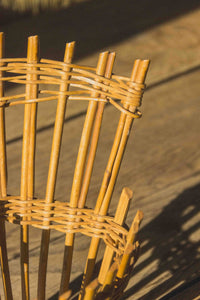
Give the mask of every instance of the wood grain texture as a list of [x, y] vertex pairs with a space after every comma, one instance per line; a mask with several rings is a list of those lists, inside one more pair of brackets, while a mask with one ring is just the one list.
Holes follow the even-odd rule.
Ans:
[[[129, 226], [136, 209], [142, 209], [144, 213], [144, 220], [140, 234], [140, 238], [143, 243], [141, 251], [141, 256], [124, 297], [126, 299], [156, 299], [168, 293], [181, 284], [188, 282], [200, 275], [198, 266], [199, 256], [199, 183], [200, 177], [199, 100], [199, 64], [199, 21], [200, 11], [196, 10], [164, 24], [117, 43], [113, 46], [118, 54], [115, 70], [126, 75], [130, 67], [130, 57], [150, 56], [152, 60], [150, 74], [147, 80], [150, 88], [153, 83], [158, 84], [146, 92], [143, 107], [143, 119], [134, 123], [135, 131], [130, 137], [110, 209], [113, 213], [123, 185], [129, 186], [134, 192], [135, 206], [131, 205], [128, 217]], [[86, 109], [85, 104], [70, 103], [66, 121], [67, 125], [63, 135], [63, 149], [60, 156], [60, 162], [61, 168], [58, 173], [58, 185], [56, 189], [56, 199], [68, 199], [72, 182], [67, 179], [72, 178], [80, 134], [84, 119], [83, 114]], [[45, 195], [44, 187], [50, 152], [50, 140], [52, 136], [53, 120], [55, 109], [55, 104], [51, 103], [47, 111], [45, 103], [40, 106], [38, 113], [38, 147], [36, 155], [36, 195]], [[7, 127], [9, 171], [9, 189], [7, 193], [18, 194], [21, 138], [21, 121], [22, 107], [11, 108], [7, 116]], [[111, 146], [110, 137], [114, 135], [114, 129], [110, 126], [110, 122], [115, 112], [115, 108], [109, 107], [105, 111], [101, 137], [102, 147], [98, 151], [90, 190], [88, 196], [88, 205], [92, 206], [95, 202], [100, 183], [106, 163], [106, 157]], [[49, 276], [47, 280], [49, 297], [57, 293], [59, 286], [59, 278], [61, 270], [64, 236], [52, 231], [50, 253]], [[9, 257], [13, 283], [16, 293], [16, 299], [20, 298], [18, 268], [19, 257], [17, 240], [13, 245], [18, 230], [7, 224]], [[79, 276], [83, 270], [89, 244], [89, 240], [79, 235], [75, 247], [75, 266], [72, 272], [72, 279], [75, 285], [80, 280]], [[38, 263], [39, 243], [37, 231], [32, 229], [30, 246], [31, 290], [34, 299], [36, 287], [35, 281], [37, 274], [36, 267]], [[33, 28], [33, 20], [23, 20], [4, 26], [9, 34], [27, 28]], [[59, 42], [54, 44], [52, 49], [48, 49], [48, 40], [54, 33], [49, 30], [44, 51], [55, 57], [63, 48]], [[81, 59], [82, 63], [96, 65], [96, 53]], [[36, 24], [37, 29], [44, 28], [44, 24], [50, 24], [47, 18]], [[13, 49], [15, 42], [9, 37], [9, 48]], [[24, 48], [24, 44], [20, 45], [16, 51]], [[15, 93], [14, 87], [8, 93]], [[118, 121], [113, 120], [114, 127]], [[56, 41], [61, 39], [57, 34]], [[99, 251], [103, 253], [103, 245]], [[66, 165], [66, 160], [71, 163]]]

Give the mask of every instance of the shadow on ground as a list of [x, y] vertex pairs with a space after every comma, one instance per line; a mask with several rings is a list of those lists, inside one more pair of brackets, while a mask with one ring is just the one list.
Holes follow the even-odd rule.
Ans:
[[41, 42], [41, 57], [45, 56], [50, 58], [63, 59], [64, 47], [65, 42], [73, 40], [77, 41], [76, 58], [83, 57], [106, 47], [110, 47], [114, 44], [124, 40], [169, 20], [176, 18], [197, 8], [200, 7], [200, 0], [165, 0], [161, 1], [157, 0], [144, 0], [138, 1], [128, 0], [124, 1], [118, 0], [94, 0], [80, 3], [61, 10], [50, 12], [42, 13], [36, 16], [32, 16], [29, 14], [20, 16], [14, 16], [12, 12], [9, 25], [7, 22], [9, 13], [6, 11], [6, 18], [2, 18], [4, 14], [2, 8], [0, 14], [2, 21], [0, 21], [1, 27], [1, 31], [5, 31], [7, 36], [6, 47], [6, 57], [26, 55], [26, 37], [32, 35], [39, 34]]
[[[18, 22], [13, 16], [8, 24], [8, 18], [1, 20], [1, 30], [6, 32], [6, 57], [26, 56], [26, 39], [28, 35], [39, 34], [41, 42], [41, 56], [45, 56], [50, 58], [63, 59], [64, 45], [66, 41], [77, 40], [76, 58], [80, 58], [95, 52], [106, 47], [110, 47], [116, 43], [123, 41], [146, 30], [184, 14], [200, 7], [200, 0], [165, 0], [161, 1], [157, 0], [142, 0], [137, 2], [132, 0], [120, 1], [122, 0], [95, 0], [79, 4], [59, 11], [45, 13], [35, 16], [25, 15], [21, 16], [17, 16]], [[153, 249], [151, 256], [137, 265], [132, 276], [135, 276], [155, 261], [157, 262], [157, 268], [150, 273], [144, 274], [144, 277], [136, 284], [128, 289], [124, 294], [124, 299], [130, 298], [137, 292], [143, 289], [149, 284], [167, 272], [172, 276], [159, 284], [159, 280], [142, 299], [146, 300], [157, 299], [181, 283], [183, 288], [187, 284], [191, 283], [200, 278], [199, 261], [200, 255], [199, 253], [200, 243], [197, 231], [200, 225], [200, 221], [196, 218], [200, 208], [199, 198], [200, 194], [200, 184], [185, 191], [167, 205], [160, 214], [151, 222], [142, 228], [140, 232], [140, 237], [144, 244], [142, 251], [143, 256], [151, 249]], [[72, 286], [76, 288], [80, 286], [81, 276], [72, 282]], [[57, 294], [50, 299], [57, 299]]]
[[[200, 184], [186, 190], [167, 205], [159, 215], [139, 232], [140, 239], [144, 245], [141, 250], [141, 256], [146, 254], [151, 249], [153, 249], [152, 253], [148, 258], [137, 264], [132, 275], [136, 277], [139, 272], [143, 271], [143, 278], [136, 284], [126, 290], [122, 299], [132, 299], [135, 293], [144, 289], [153, 282], [151, 290], [142, 297], [134, 299], [149, 300], [160, 299], [167, 300], [177, 295], [177, 300], [179, 293], [196, 283], [200, 282], [199, 257], [200, 259], [200, 240], [199, 235], [200, 221], [198, 216], [200, 209]], [[80, 286], [82, 278], [80, 276], [71, 283], [71, 289], [76, 292]], [[158, 267], [145, 274], [145, 269], [156, 261]], [[172, 276], [167, 278], [159, 283], [159, 279], [167, 273]], [[57, 293], [49, 299], [54, 300], [58, 297]], [[191, 300], [195, 298], [187, 298], [187, 300]], [[98, 262], [97, 268], [101, 265]], [[163, 297], [161, 296], [167, 294]]]
[[[155, 299], [170, 299], [171, 295], [179, 292], [187, 286], [192, 285], [196, 280], [200, 280], [199, 260], [200, 256], [200, 238], [199, 236], [200, 220], [198, 216], [200, 209], [200, 184], [186, 190], [182, 193], [163, 209], [162, 213], [140, 231], [140, 238], [145, 244], [140, 255], [144, 254], [151, 249], [155, 249], [149, 258], [145, 260], [135, 268], [133, 276], [137, 276], [137, 273], [144, 269], [153, 262], [157, 260], [157, 266], [156, 270], [144, 275], [143, 279], [137, 284], [127, 290], [124, 295], [123, 299], [128, 299], [131, 295], [146, 287], [149, 283], [154, 281], [155, 287], [147, 294], [140, 299], [146, 300]], [[165, 280], [160, 283], [156, 279], [166, 272], [171, 274], [170, 278]], [[182, 283], [180, 288], [174, 290], [174, 292], [163, 298], [158, 297], [177, 286], [180, 283]]]

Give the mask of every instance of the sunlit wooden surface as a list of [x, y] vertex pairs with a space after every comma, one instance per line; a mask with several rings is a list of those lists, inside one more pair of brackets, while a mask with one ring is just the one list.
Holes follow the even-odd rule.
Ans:
[[[143, 118], [134, 124], [134, 134], [130, 136], [116, 189], [113, 195], [114, 202], [111, 207], [113, 211], [123, 186], [128, 185], [134, 192], [135, 203], [131, 206], [128, 218], [129, 223], [137, 208], [142, 209], [144, 213], [144, 220], [140, 233], [140, 238], [143, 243], [141, 256], [123, 299], [156, 299], [187, 282], [200, 276], [198, 267], [199, 257], [199, 193], [200, 171], [199, 104], [200, 98], [199, 75], [199, 55], [200, 49], [199, 42], [200, 30], [198, 25], [200, 12], [196, 10], [164, 23], [143, 32], [126, 40], [118, 41], [110, 47], [118, 52], [116, 71], [128, 76], [130, 57], [150, 57], [152, 62], [148, 80], [149, 89], [146, 93], [143, 105]], [[56, 199], [62, 199], [64, 191], [69, 191], [72, 183], [67, 179], [72, 178], [75, 161], [75, 153], [78, 148], [78, 137], [81, 133], [80, 129], [83, 124], [86, 107], [84, 103], [77, 106], [70, 102], [66, 118], [67, 125], [64, 133], [63, 146], [66, 150], [61, 152], [61, 164], [63, 168], [58, 175], [58, 187], [56, 191]], [[46, 104], [41, 104], [41, 108], [38, 112], [38, 142], [39, 148], [36, 156], [37, 166], [36, 187], [41, 193], [45, 193], [43, 177], [46, 173], [50, 153], [45, 152], [53, 132], [53, 122], [55, 103], [52, 102], [50, 108], [46, 110]], [[10, 175], [7, 181], [14, 183], [8, 193], [17, 193], [19, 184], [20, 149], [22, 144], [21, 132], [23, 124], [19, 116], [15, 117], [12, 108], [7, 118], [8, 158], [10, 162]], [[64, 235], [52, 232], [52, 243], [50, 253], [49, 275], [47, 279], [49, 290], [49, 297], [57, 293], [59, 284], [59, 275], [61, 271]], [[108, 106], [104, 121], [104, 147], [98, 151], [98, 160], [89, 199], [93, 203], [99, 188], [99, 179], [103, 176], [100, 171], [104, 169], [106, 162], [103, 157], [110, 143], [109, 138], [114, 135], [114, 130], [109, 125], [109, 121], [113, 116], [115, 108]], [[19, 262], [19, 242], [17, 229], [13, 229], [12, 225], [8, 225], [8, 239], [9, 261], [14, 274], [12, 278], [16, 293], [19, 293], [20, 278], [18, 274]], [[80, 236], [75, 247], [75, 268], [72, 274], [75, 284], [78, 280], [83, 268], [89, 245], [89, 239]], [[30, 260], [32, 289], [36, 290], [36, 282], [38, 258], [40, 241], [34, 228], [30, 247]], [[35, 19], [25, 19], [2, 26], [8, 34], [21, 30], [23, 36], [25, 26], [30, 30], [35, 26]], [[40, 45], [44, 52], [56, 57], [56, 52], [65, 41], [61, 33], [62, 40], [50, 49], [46, 46], [52, 34], [50, 26], [46, 44]], [[96, 53], [92, 53], [87, 57], [80, 57], [78, 62], [96, 65]], [[35, 30], [49, 23], [48, 16], [36, 24]], [[14, 45], [13, 37], [8, 37], [9, 48]], [[18, 114], [23, 113], [22, 108], [18, 107]], [[65, 160], [70, 160], [70, 164], [64, 165]], [[24, 44], [18, 47], [24, 49]]]

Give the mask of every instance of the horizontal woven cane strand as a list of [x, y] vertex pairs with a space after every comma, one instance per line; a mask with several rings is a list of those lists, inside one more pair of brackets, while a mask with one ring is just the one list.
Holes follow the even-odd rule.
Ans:
[[[34, 227], [42, 229], [54, 229], [60, 232], [67, 233], [75, 233], [79, 232], [88, 236], [101, 238], [111, 248], [118, 254], [121, 255], [124, 251], [127, 241], [128, 230], [114, 222], [113, 217], [109, 216], [101, 216], [94, 213], [94, 210], [87, 208], [71, 208], [68, 203], [57, 201], [46, 205], [45, 200], [37, 199], [24, 201], [19, 198], [21, 197], [14, 197], [8, 196], [0, 199], [1, 212], [0, 215], [8, 221], [12, 223], [17, 223], [21, 225], [31, 225]], [[24, 222], [23, 217], [27, 217]]]
[[[130, 79], [122, 76], [112, 75], [111, 78], [106, 78], [99, 75], [95, 74], [96, 69], [94, 68], [59, 62], [45, 59], [41, 59], [39, 63], [27, 63], [25, 59], [0, 59], [0, 71], [4, 72], [5, 76], [0, 78], [0, 81], [4, 82], [8, 82], [26, 85], [33, 84], [41, 84], [43, 88], [46, 85], [50, 85], [54, 87], [54, 90], [40, 89], [38, 93], [38, 98], [34, 99], [26, 99], [26, 94], [13, 95], [15, 96], [0, 97], [0, 106], [6, 107], [19, 104], [35, 103], [39, 102], [55, 100], [62, 96], [68, 97], [69, 100], [90, 100], [109, 103], [115, 106], [119, 110], [127, 114], [133, 118], [138, 118], [142, 115], [137, 109], [134, 113], [129, 111], [119, 104], [117, 103], [120, 99], [123, 105], [131, 105], [135, 107], [140, 106], [145, 86], [144, 84], [133, 82], [129, 82]], [[70, 84], [70, 87], [77, 89], [62, 92], [57, 90], [56, 86], [63, 84], [63, 83]], [[36, 75], [35, 79], [27, 78], [27, 74]], [[63, 75], [68, 76], [67, 80], [62, 80]], [[94, 93], [99, 93], [98, 97], [93, 96]], [[70, 69], [70, 71], [65, 71], [64, 67]]]

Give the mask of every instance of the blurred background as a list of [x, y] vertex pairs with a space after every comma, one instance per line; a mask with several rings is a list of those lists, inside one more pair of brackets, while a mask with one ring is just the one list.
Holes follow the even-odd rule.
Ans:
[[[27, 36], [38, 34], [40, 38], [40, 57], [63, 60], [65, 42], [76, 40], [75, 63], [96, 66], [99, 52], [106, 50], [116, 51], [117, 55], [114, 70], [116, 74], [130, 76], [134, 58], [149, 58], [151, 63], [147, 79], [147, 87], [141, 108], [143, 117], [135, 122], [133, 127], [116, 186], [111, 207], [113, 213], [123, 186], [129, 186], [134, 192], [134, 198], [128, 217], [129, 225], [137, 209], [143, 209], [144, 219], [139, 235], [142, 245], [140, 257], [123, 299], [188, 299], [197, 299], [200, 282], [199, 260], [200, 254], [200, 75], [200, 0], [194, 0], [123, 0], [70, 0], [47, 1], [0, 0], [0, 31], [5, 32], [5, 57], [26, 57]], [[87, 104], [69, 103], [63, 140], [63, 148], [60, 159], [61, 168], [58, 175], [56, 199], [63, 199], [63, 195], [70, 194], [70, 190], [77, 150]], [[44, 103], [39, 110], [36, 167], [36, 196], [45, 193], [46, 175], [48, 167], [51, 140], [54, 122], [56, 103], [51, 102], [48, 107]], [[9, 194], [18, 193], [19, 185], [20, 161], [22, 137], [23, 107], [7, 110], [7, 137], [9, 168], [8, 180]], [[102, 142], [97, 157], [88, 203], [94, 204], [100, 185], [119, 115], [113, 107], [107, 106], [102, 131]], [[52, 248], [50, 252], [48, 284], [48, 298], [57, 299], [64, 240], [64, 235], [52, 232]], [[18, 296], [20, 277], [17, 273], [19, 254], [19, 246], [13, 243], [17, 231], [8, 223], [8, 241], [10, 266], [13, 271], [12, 282]], [[79, 247], [75, 247], [75, 267], [72, 278], [74, 287], [79, 282], [89, 241], [80, 236]], [[33, 238], [30, 245], [30, 253], [32, 257], [32, 289], [36, 288], [36, 282], [39, 245], [38, 235], [33, 229]], [[7, 93], [16, 93], [16, 87], [10, 88]]]

